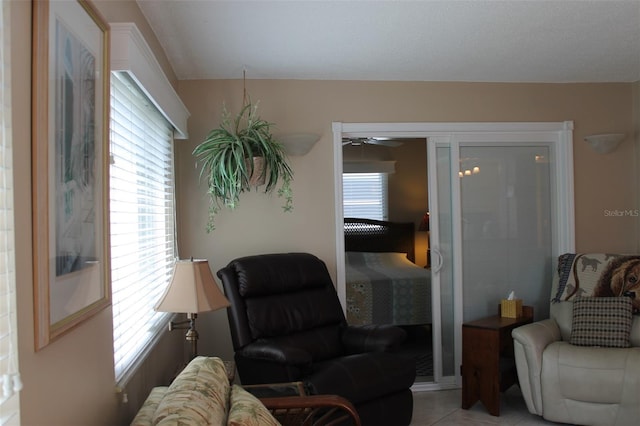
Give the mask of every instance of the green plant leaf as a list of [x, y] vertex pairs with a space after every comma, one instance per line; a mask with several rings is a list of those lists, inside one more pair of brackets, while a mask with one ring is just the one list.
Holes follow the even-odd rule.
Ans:
[[199, 180], [205, 179], [208, 186], [207, 192], [210, 198], [209, 217], [207, 228], [208, 233], [214, 229], [213, 222], [215, 215], [224, 207], [233, 209], [238, 206], [240, 194], [251, 189], [251, 176], [255, 172], [252, 157], [264, 157], [265, 167], [262, 174], [265, 179], [264, 193], [271, 193], [279, 182], [283, 182], [277, 192], [279, 197], [285, 198], [283, 208], [285, 212], [293, 209], [291, 183], [293, 174], [283, 147], [271, 134], [273, 124], [261, 119], [257, 114], [257, 104], [253, 104], [249, 101], [233, 119], [224, 104], [219, 127], [212, 129], [201, 143], [192, 151], [197, 160], [196, 164], [200, 167]]

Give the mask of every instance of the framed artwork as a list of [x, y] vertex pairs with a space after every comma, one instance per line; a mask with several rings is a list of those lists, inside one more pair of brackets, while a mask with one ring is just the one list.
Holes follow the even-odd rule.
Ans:
[[110, 304], [108, 209], [108, 164], [109, 63], [108, 58], [109, 29], [107, 24], [90, 2], [84, 0], [64, 1], [39, 0], [33, 2], [33, 27], [32, 174], [34, 295], [35, 313], [35, 346], [37, 351]]

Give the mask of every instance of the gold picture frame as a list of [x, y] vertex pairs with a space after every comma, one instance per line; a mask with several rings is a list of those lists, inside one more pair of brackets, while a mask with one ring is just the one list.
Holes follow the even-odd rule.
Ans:
[[109, 55], [109, 26], [90, 2], [85, 0], [65, 1], [38, 0], [33, 2], [32, 173], [34, 296], [35, 346], [38, 350], [110, 305], [108, 203]]

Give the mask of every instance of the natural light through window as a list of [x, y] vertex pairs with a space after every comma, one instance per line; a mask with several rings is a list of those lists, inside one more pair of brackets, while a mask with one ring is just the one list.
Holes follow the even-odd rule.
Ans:
[[173, 145], [172, 128], [166, 119], [148, 99], [133, 80], [123, 73], [113, 73], [111, 81], [111, 136], [110, 213], [112, 290], [113, 294], [114, 349], [116, 379], [119, 383], [127, 380], [128, 373], [133, 371], [153, 344], [160, 331], [166, 324], [167, 314], [154, 311], [154, 307], [170, 280], [175, 256]]
[[378, 220], [387, 220], [388, 215], [387, 198], [387, 173], [343, 173], [343, 213], [345, 218], [364, 218]]

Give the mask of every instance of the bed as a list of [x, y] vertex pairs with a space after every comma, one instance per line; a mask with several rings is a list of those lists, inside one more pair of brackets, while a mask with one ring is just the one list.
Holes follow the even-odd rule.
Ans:
[[344, 218], [347, 320], [352, 325], [373, 324], [417, 325], [431, 324], [431, 279], [430, 270], [415, 265], [415, 236], [413, 223], [402, 223], [356, 218]]

